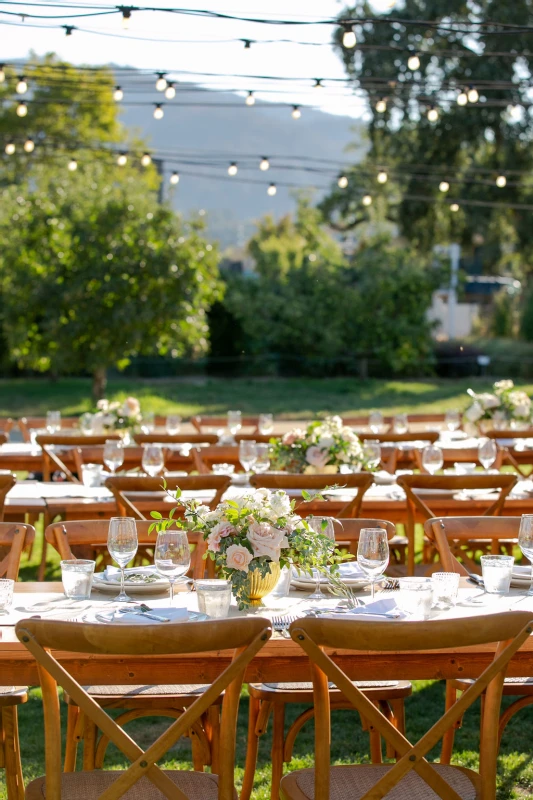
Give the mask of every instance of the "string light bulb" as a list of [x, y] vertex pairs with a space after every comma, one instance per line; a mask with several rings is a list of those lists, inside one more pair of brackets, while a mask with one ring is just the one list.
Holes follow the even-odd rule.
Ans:
[[18, 79], [16, 86], [16, 92], [19, 94], [23, 94], [27, 92], [28, 86], [25, 76], [21, 75]]
[[372, 196], [367, 194], [362, 197], [362, 204], [365, 206], [370, 206], [372, 203]]
[[122, 13], [122, 26], [124, 30], [129, 30], [131, 17], [131, 11], [132, 11], [131, 7], [119, 7], [119, 9]]
[[25, 102], [20, 102], [17, 106], [16, 112], [19, 117], [25, 117], [28, 112], [28, 108]]
[[161, 120], [164, 116], [164, 112], [161, 104], [156, 104], [153, 114], [154, 118], [157, 120]]
[[253, 106], [255, 103], [255, 98], [253, 92], [254, 91], [249, 91], [247, 96], [245, 100], [245, 104], [248, 106]]
[[387, 183], [388, 177], [387, 172], [383, 169], [379, 171], [377, 175], [377, 179], [378, 183], [383, 184]]
[[294, 105], [291, 114], [292, 118], [296, 120], [301, 118], [301, 111], [299, 106], [298, 105]]
[[432, 123], [437, 121], [439, 117], [439, 114], [437, 109], [433, 106], [432, 106], [428, 109], [427, 116], [428, 121], [432, 122]]
[[322, 81], [322, 79], [315, 79], [314, 87], [313, 88], [317, 90], [322, 90], [324, 87]]
[[386, 99], [382, 97], [376, 102], [375, 107], [376, 112], [380, 113], [384, 113], [387, 108], [387, 104]]
[[117, 85], [115, 88], [113, 95], [113, 99], [118, 102], [122, 101], [124, 97], [124, 93], [121, 87], [122, 86]]
[[117, 158], [117, 165], [121, 167], [125, 166], [127, 163], [127, 155], [124, 153], [120, 153], [118, 157]]
[[141, 160], [141, 164], [143, 167], [147, 167], [151, 164], [152, 160], [151, 155], [146, 152], [142, 155]]
[[68, 37], [72, 36], [72, 32], [75, 30], [75, 26], [63, 25], [64, 26], [60, 26], [65, 30], [65, 35]]
[[505, 175], [501, 174], [499, 175], [498, 175], [495, 182], [497, 187], [499, 188], [503, 188], [506, 186], [507, 182]]
[[30, 138], [28, 138], [25, 142], [23, 146], [26, 153], [31, 153], [35, 150], [35, 145], [34, 141]]
[[479, 99], [479, 94], [477, 90], [474, 86], [470, 86], [467, 95], [468, 101], [473, 104], [477, 103]]
[[337, 182], [339, 188], [344, 189], [348, 186], [348, 178], [344, 175], [340, 175]]
[[465, 91], [463, 90], [462, 89], [457, 98], [457, 104], [460, 106], [464, 106], [466, 105], [468, 101], [468, 97]]
[[247, 39], [243, 39], [245, 40], [242, 40], [244, 44], [244, 48], [245, 50], [249, 50], [251, 49], [252, 41]]
[[165, 77], [165, 73], [157, 73], [158, 77], [156, 81], [155, 87], [157, 91], [161, 92], [165, 91], [168, 85], [167, 81]]
[[407, 63], [408, 69], [413, 72], [419, 70], [420, 66], [420, 59], [418, 54], [415, 52], [409, 56]]
[[5, 67], [4, 64], [1, 64], [0, 67], [0, 83], [4, 83], [6, 79], [5, 71]]
[[167, 87], [165, 90], [165, 97], [170, 100], [175, 98], [176, 94], [176, 90], [175, 86], [173, 82], [169, 82]]
[[347, 49], [351, 49], [355, 47], [357, 42], [355, 33], [353, 30], [352, 26], [347, 24], [344, 29], [342, 40], [343, 47]]
[[450, 210], [455, 213], [456, 212], [459, 210], [459, 204], [457, 203], [451, 203], [450, 206]]
[[228, 168], [228, 175], [233, 176], [237, 175], [238, 169], [237, 165], [235, 162], [231, 162]]
[[12, 142], [8, 142], [5, 146], [5, 153], [8, 155], [12, 155], [16, 152], [16, 147], [14, 143]]
[[170, 179], [170, 183], [173, 185], [177, 185], [179, 182], [179, 176], [178, 172], [175, 171], [171, 173]]
[[450, 185], [448, 181], [442, 180], [439, 185], [439, 190], [444, 193], [445, 193], [450, 190]]
[[273, 183], [271, 183], [267, 189], [267, 194], [270, 196], [275, 196], [277, 192], [277, 188], [275, 184]]
[[68, 163], [67, 167], [70, 172], [73, 172], [77, 170], [78, 166], [77, 160], [73, 158], [72, 157]]
[[267, 157], [263, 157], [260, 162], [259, 167], [260, 171], [267, 171], [270, 167], [270, 163], [268, 158]]

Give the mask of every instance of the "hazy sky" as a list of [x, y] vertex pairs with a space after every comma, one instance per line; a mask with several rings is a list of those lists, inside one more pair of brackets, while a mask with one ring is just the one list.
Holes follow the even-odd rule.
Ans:
[[[342, 84], [328, 84], [321, 90], [312, 89], [313, 79], [343, 78], [344, 71], [339, 57], [330, 45], [334, 28], [330, 25], [288, 26], [268, 25], [150, 12], [133, 12], [128, 31], [124, 31], [120, 15], [91, 18], [26, 20], [23, 24], [17, 17], [0, 14], [2, 37], [1, 57], [7, 61], [27, 56], [31, 49], [40, 55], [51, 51], [74, 63], [93, 65], [111, 63], [146, 69], [188, 72], [186, 81], [196, 81], [208, 87], [239, 90], [244, 93], [251, 90], [259, 99], [320, 107], [326, 112], [357, 116], [364, 115], [365, 103]], [[225, 13], [266, 18], [314, 19], [335, 17], [347, 5], [337, 0], [190, 0], [183, 5], [188, 8], [204, 8]], [[61, 15], [61, 9], [19, 5], [11, 6], [5, 1], [1, 10], [51, 15]], [[280, 83], [221, 77], [223, 73], [293, 77], [294, 81]], [[229, 39], [278, 40], [274, 43], [255, 44], [247, 51], [241, 42], [222, 42]], [[63, 24], [76, 25], [78, 29], [69, 37], [55, 27]], [[112, 4], [112, 0], [83, 0], [95, 6]], [[174, 0], [160, 0], [159, 7], [179, 6]], [[386, 7], [388, 0], [375, 0], [376, 12]], [[204, 78], [195, 71], [216, 73], [216, 77]], [[320, 47], [293, 42], [318, 42]], [[282, 39], [291, 39], [290, 43], [278, 42]], [[98, 35], [84, 31], [98, 31]], [[69, 0], [52, 0], [57, 3]]]

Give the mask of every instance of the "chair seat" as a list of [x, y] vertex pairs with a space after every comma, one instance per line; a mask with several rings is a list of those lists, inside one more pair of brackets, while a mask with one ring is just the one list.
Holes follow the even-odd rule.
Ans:
[[[513, 696], [514, 695], [533, 695], [533, 677], [515, 677], [511, 678], [504, 678], [503, 695]], [[450, 680], [450, 683], [453, 687], [462, 691], [466, 690], [475, 681], [472, 679], [468, 679], [454, 679]]]
[[[62, 773], [61, 800], [95, 800], [124, 772], [120, 771], [98, 771]], [[218, 800], [218, 776], [213, 774], [187, 771], [164, 771], [186, 796], [192, 800]], [[164, 796], [148, 778], [142, 778], [123, 795], [124, 800], [167, 800]], [[46, 797], [46, 778], [38, 778], [27, 785], [25, 800], [41, 800]], [[237, 796], [235, 791], [235, 800]]]
[[[301, 703], [313, 703], [313, 686], [311, 682], [279, 682], [277, 683], [251, 683], [248, 687], [251, 696], [261, 700]], [[412, 684], [408, 681], [387, 681], [353, 681], [354, 685], [365, 692], [367, 696], [386, 700], [406, 697], [412, 695]], [[341, 692], [330, 682], [329, 687], [331, 696], [340, 696]]]
[[[101, 705], [108, 706], [116, 702], [121, 707], [140, 707], [149, 706], [153, 707], [160, 702], [168, 706], [184, 707], [192, 704], [209, 686], [201, 684], [177, 684], [175, 685], [105, 685], [83, 686], [84, 690], [94, 698]], [[72, 705], [77, 705], [73, 699], [65, 692], [64, 697], [65, 701]], [[221, 703], [222, 695], [214, 702]]]
[[[359, 800], [377, 781], [380, 777], [390, 770], [392, 766], [382, 765], [333, 766], [330, 771], [330, 785], [329, 800]], [[474, 800], [478, 799], [479, 776], [474, 772], [464, 768], [438, 764], [432, 764], [438, 773], [444, 778], [463, 800]], [[417, 773], [411, 771], [390, 791], [385, 796], [385, 800], [440, 800], [440, 798]], [[314, 799], [314, 786], [315, 770], [311, 768], [294, 772], [282, 778], [281, 787], [283, 796], [295, 800]]]
[[22, 704], [27, 702], [28, 698], [28, 687], [23, 686], [9, 687], [4, 687], [0, 686], [0, 708]]

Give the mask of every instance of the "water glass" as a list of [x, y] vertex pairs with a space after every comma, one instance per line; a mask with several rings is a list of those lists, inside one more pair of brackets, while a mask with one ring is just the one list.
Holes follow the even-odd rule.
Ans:
[[456, 605], [459, 586], [459, 581], [460, 577], [458, 573], [448, 572], [436, 572], [431, 575], [431, 579], [433, 595], [433, 603], [438, 608], [448, 608]]
[[396, 434], [403, 434], [408, 432], [409, 428], [408, 417], [406, 413], [402, 413], [395, 416], [393, 422], [393, 432]]
[[254, 471], [257, 473], [263, 473], [269, 470], [270, 464], [270, 445], [265, 443], [256, 444], [256, 459], [254, 463]]
[[232, 475], [235, 470], [235, 465], [223, 462], [221, 463], [214, 463], [212, 466], [212, 472], [217, 475]]
[[110, 521], [108, 533], [107, 548], [112, 559], [119, 565], [121, 572], [121, 583], [120, 592], [114, 601], [125, 602], [132, 602], [126, 593], [124, 587], [124, 570], [128, 563], [133, 559], [137, 552], [138, 546], [138, 541], [136, 525], [136, 519], [128, 517], [112, 517]]
[[399, 591], [397, 599], [397, 604], [401, 610], [416, 619], [428, 619], [430, 615], [433, 599], [432, 581], [431, 578], [405, 577], [399, 579]]
[[48, 411], [46, 415], [46, 428], [48, 433], [52, 434], [61, 430], [61, 411]]
[[245, 472], [248, 473], [257, 460], [257, 443], [253, 440], [242, 440], [239, 444], [239, 460]]
[[478, 449], [478, 457], [479, 461], [485, 470], [487, 470], [492, 466], [496, 459], [498, 450], [497, 449], [497, 445], [495, 441], [491, 439], [486, 438], [480, 441]]
[[261, 435], [267, 435], [272, 432], [274, 427], [273, 422], [273, 414], [269, 413], [263, 413], [259, 415], [258, 424], [258, 430]]
[[[306, 521], [310, 529], [327, 537], [331, 542], [335, 542], [334, 524], [332, 518], [328, 517], [309, 517]], [[320, 582], [321, 574], [317, 569], [316, 574], [316, 582], [315, 591], [307, 598], [310, 600], [323, 600], [324, 596], [322, 592]]]
[[467, 474], [465, 475], [473, 474], [475, 471], [477, 466], [475, 462], [454, 462], [454, 469], [457, 474]]
[[87, 412], [80, 416], [79, 421], [79, 426], [80, 432], [84, 435], [89, 435], [92, 433], [93, 421], [93, 415]]
[[154, 412], [146, 412], [142, 414], [141, 423], [141, 432], [145, 434], [149, 434], [153, 432], [155, 428], [155, 416]]
[[482, 574], [485, 591], [490, 594], [506, 594], [509, 592], [514, 560], [514, 556], [496, 555], [485, 555], [481, 557]]
[[533, 515], [522, 515], [519, 529], [518, 540], [518, 544], [524, 556], [531, 562], [532, 566], [531, 580], [528, 595], [533, 595]]
[[100, 464], [94, 464], [90, 463], [81, 465], [81, 477], [83, 485], [91, 487], [100, 487], [102, 484], [102, 478], [103, 466]]
[[199, 611], [214, 619], [226, 618], [228, 615], [231, 602], [232, 586], [231, 581], [220, 579], [200, 579], [194, 581], [196, 590]]
[[174, 584], [177, 579], [184, 576], [188, 571], [190, 567], [191, 556], [187, 533], [182, 530], [167, 530], [158, 533], [154, 553], [154, 565], [158, 573], [169, 580], [170, 584], [170, 603], [172, 606], [174, 591]]
[[368, 440], [364, 442], [363, 450], [366, 461], [366, 466], [368, 470], [373, 471], [378, 469], [381, 463], [381, 444], [377, 441]]
[[227, 426], [230, 432], [233, 436], [241, 429], [242, 425], [242, 413], [239, 410], [227, 411]]
[[79, 600], [86, 600], [90, 598], [93, 577], [95, 566], [95, 561], [86, 559], [72, 559], [60, 561], [62, 580], [65, 596], [70, 599]]
[[429, 474], [433, 475], [443, 467], [443, 453], [440, 447], [434, 445], [430, 445], [423, 448], [422, 453], [422, 466]]
[[181, 426], [182, 419], [180, 415], [175, 414], [173, 415], [168, 415], [166, 418], [166, 431], [168, 435], [175, 435], [179, 433]]
[[376, 579], [382, 576], [389, 562], [389, 552], [388, 539], [386, 530], [379, 528], [362, 528], [359, 537], [357, 556], [357, 562], [362, 571], [369, 577], [371, 584], [371, 598], [374, 599], [375, 583]]
[[119, 467], [123, 464], [124, 460], [123, 442], [119, 439], [110, 439], [105, 442], [103, 454], [103, 459], [104, 463], [113, 475]]
[[377, 434], [382, 432], [384, 426], [383, 421], [383, 414], [379, 411], [372, 411], [369, 416], [369, 427], [372, 433]]
[[14, 580], [10, 579], [0, 579], [0, 614], [7, 614], [12, 604], [14, 585]]
[[445, 416], [445, 425], [448, 431], [452, 432], [457, 430], [460, 428], [461, 420], [460, 414], [458, 410], [453, 409], [446, 411]]
[[151, 477], [155, 477], [161, 473], [164, 467], [164, 456], [162, 444], [145, 444], [143, 446], [142, 467], [145, 473]]

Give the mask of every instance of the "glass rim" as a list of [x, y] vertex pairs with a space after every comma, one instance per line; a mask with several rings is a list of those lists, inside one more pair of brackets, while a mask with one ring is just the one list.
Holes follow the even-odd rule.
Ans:
[[14, 579], [4, 578], [0, 578], [0, 587], [3, 583], [4, 585], [7, 584], [13, 585], [15, 584], [15, 580]]
[[61, 568], [75, 565], [95, 565], [96, 561], [89, 559], [67, 559], [59, 561]]
[[510, 556], [501, 554], [485, 554], [480, 557], [481, 562], [484, 558], [487, 561], [514, 561], [514, 556]]
[[213, 579], [205, 578], [200, 579], [194, 579], [194, 584], [196, 588], [198, 584], [205, 584], [205, 588], [213, 588], [217, 587], [224, 588], [231, 587], [231, 580], [227, 579], [221, 579], [211, 578]]
[[132, 517], [126, 516], [114, 516], [109, 519], [109, 522], [117, 520], [131, 520], [135, 522], [136, 522], [136, 519]]

